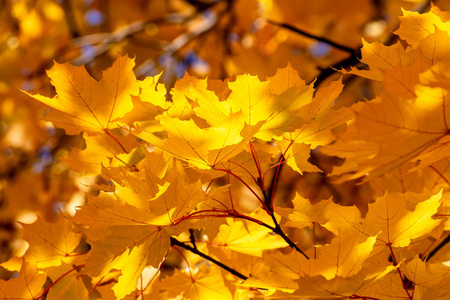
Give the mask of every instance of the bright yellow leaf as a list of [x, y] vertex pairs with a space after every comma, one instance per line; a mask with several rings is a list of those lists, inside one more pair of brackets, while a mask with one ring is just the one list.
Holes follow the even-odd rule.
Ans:
[[409, 245], [412, 239], [417, 239], [431, 232], [442, 221], [433, 219], [433, 217], [441, 203], [442, 191], [441, 192], [426, 199], [418, 203], [413, 211], [407, 209], [406, 204], [408, 200], [408, 194], [393, 193], [393, 194], [386, 193], [383, 197], [378, 198], [375, 203], [369, 205], [369, 209], [365, 218], [361, 218], [360, 212], [354, 207], [336, 207], [330, 215], [330, 221], [323, 226], [339, 236], [340, 230], [353, 230], [371, 236], [377, 235], [377, 243], [384, 245], [395, 247], [405, 247]]
[[[361, 234], [357, 234], [352, 230], [344, 231], [339, 231], [339, 235], [333, 239], [330, 245], [318, 247], [316, 257], [307, 261], [302, 268], [303, 273], [312, 276], [322, 275], [328, 280], [329, 280], [338, 276], [346, 278], [356, 275], [362, 270], [364, 261], [372, 254], [376, 240], [376, 236], [371, 237], [363, 236]], [[362, 237], [366, 240], [361, 241]]]
[[113, 139], [108, 135], [102, 135], [90, 136], [85, 133], [83, 135], [87, 147], [83, 150], [73, 148], [69, 154], [61, 159], [61, 160], [73, 170], [85, 175], [97, 175], [101, 173], [102, 167], [119, 166], [132, 166], [133, 155], [125, 155], [126, 157], [121, 156], [118, 154], [125, 154], [124, 150], [130, 152], [139, 145], [132, 133], [125, 136], [115, 136], [117, 141]]
[[32, 300], [36, 299], [42, 294], [47, 277], [46, 273], [37, 269], [37, 267], [27, 262], [24, 262], [21, 269], [18, 277], [8, 280], [9, 281], [0, 280], [0, 299], [9, 300], [22, 299], [20, 300], [28, 299]]
[[162, 150], [171, 154], [176, 157], [186, 161], [201, 169], [209, 169], [221, 162], [229, 159], [238, 154], [249, 140], [257, 133], [262, 124], [252, 126], [244, 124], [244, 115], [240, 112], [231, 115], [220, 127], [210, 127], [202, 129], [192, 119], [185, 121], [176, 118], [162, 117], [161, 124], [167, 133], [167, 137], [162, 139], [152, 133], [146, 131], [142, 131], [136, 134], [140, 138], [152, 144]]
[[67, 134], [78, 134], [83, 131], [93, 134], [96, 134], [118, 126], [114, 121], [122, 117], [133, 108], [132, 104], [131, 95], [137, 95], [139, 86], [133, 73], [134, 61], [127, 56], [118, 56], [112, 67], [105, 71], [100, 81], [97, 81], [90, 76], [84, 67], [77, 67], [73, 66], [68, 63], [62, 64], [55, 63], [54, 67], [48, 71], [48, 75], [56, 89], [57, 96], [50, 98], [40, 95], [33, 95], [31, 96], [52, 108], [45, 119], [54, 123], [56, 127], [64, 128]]
[[24, 239], [30, 244], [25, 256], [28, 262], [32, 263], [39, 268], [47, 268], [53, 266], [60, 266], [62, 261], [69, 263], [77, 254], [75, 251], [83, 236], [83, 233], [77, 233], [73, 231], [73, 222], [67, 219], [68, 218], [61, 217], [59, 221], [55, 223], [48, 223], [40, 217], [32, 224], [23, 224], [24, 228]]
[[274, 234], [271, 230], [254, 223], [239, 221], [241, 220], [228, 219], [227, 224], [221, 225], [219, 233], [214, 240], [213, 243], [218, 246], [235, 251], [255, 256], [261, 256], [263, 250], [267, 250], [286, 247], [287, 243], [279, 236]]
[[218, 267], [204, 265], [198, 269], [192, 269], [185, 271], [176, 270], [174, 275], [162, 281], [159, 288], [168, 291], [169, 297], [173, 298], [177, 296], [181, 296], [181, 299], [187, 299], [198, 300], [209, 299], [226, 300], [233, 299], [229, 289], [225, 284], [221, 271]]
[[[355, 106], [354, 111], [356, 115], [356, 120], [336, 144], [325, 147], [321, 151], [343, 157], [349, 157], [349, 161], [355, 168], [358, 163], [357, 168], [353, 169], [354, 173], [347, 175], [342, 179], [354, 179], [366, 174], [366, 179], [375, 178], [413, 159], [422, 152], [441, 142], [446, 138], [450, 121], [449, 119], [447, 91], [439, 88], [431, 88], [423, 86], [416, 86], [417, 100], [406, 100], [386, 94], [367, 103], [362, 103]], [[353, 156], [360, 155], [364, 153], [365, 157], [358, 158], [355, 162], [351, 162]], [[335, 168], [334, 174], [340, 174], [339, 168]]]
[[275, 91], [280, 94], [271, 93], [271, 80], [261, 82], [256, 76], [244, 75], [237, 77], [236, 81], [228, 83], [232, 92], [228, 100], [233, 112], [242, 111], [245, 116], [245, 122], [250, 125], [256, 125], [262, 121], [263, 123], [262, 127], [256, 135], [259, 138], [270, 141], [274, 136], [278, 137], [287, 131], [292, 131], [302, 123], [303, 119], [298, 113], [299, 109], [311, 102], [313, 92], [313, 88], [304, 84], [304, 82], [296, 81], [296, 85], [291, 87], [285, 86], [287, 89], [281, 91], [279, 83], [273, 83], [272, 85], [276, 86]]
[[74, 269], [73, 265], [65, 264], [58, 268], [52, 268], [47, 272], [51, 280], [56, 283], [49, 291], [47, 295], [46, 299], [51, 300], [58, 300], [62, 299], [73, 300], [89, 300], [88, 290], [86, 286], [83, 281], [83, 277], [79, 274], [79, 270], [72, 270]]
[[307, 227], [312, 228], [314, 223], [323, 225], [329, 221], [329, 215], [334, 208], [337, 205], [333, 203], [331, 199], [326, 200], [322, 200], [322, 201], [313, 205], [310, 202], [310, 201], [302, 197], [297, 193], [293, 201], [294, 208], [289, 216], [288, 215], [289, 221], [284, 225], [293, 227], [302, 228]]
[[408, 42], [408, 44], [415, 48], [419, 45], [421, 41], [425, 39], [431, 34], [435, 32], [435, 28], [439, 28], [440, 30], [445, 31], [449, 30], [450, 28], [448, 23], [442, 21], [442, 19], [433, 12], [429, 12], [420, 14], [416, 12], [402, 10], [403, 15], [400, 19], [400, 26], [395, 32], [400, 38]]

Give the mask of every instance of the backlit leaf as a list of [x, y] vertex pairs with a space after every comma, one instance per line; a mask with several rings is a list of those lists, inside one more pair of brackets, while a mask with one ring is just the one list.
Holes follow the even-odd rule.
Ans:
[[68, 63], [62, 64], [55, 63], [54, 67], [48, 71], [48, 75], [56, 89], [57, 94], [54, 98], [50, 98], [39, 95], [33, 95], [34, 98], [46, 104], [51, 108], [46, 118], [57, 126], [65, 129], [68, 134], [77, 134], [83, 131], [93, 134], [97, 134], [101, 132], [118, 126], [113, 122], [122, 117], [133, 108], [132, 104], [131, 95], [137, 94], [138, 90], [137, 82], [134, 74], [132, 70], [134, 66], [134, 61], [126, 56], [119, 56], [111, 68], [107, 69], [103, 74], [102, 79], [98, 82], [90, 76], [84, 67], [74, 67]]

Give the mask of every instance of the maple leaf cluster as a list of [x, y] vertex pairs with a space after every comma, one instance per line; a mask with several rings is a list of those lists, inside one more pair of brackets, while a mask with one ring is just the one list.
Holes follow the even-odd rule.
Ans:
[[[264, 79], [246, 74], [225, 80], [200, 79], [186, 74], [170, 89], [160, 82], [161, 74], [138, 80], [134, 72], [134, 59], [119, 55], [98, 81], [90, 76], [85, 67], [57, 63], [47, 72], [57, 96], [29, 95], [49, 107], [45, 119], [68, 134], [82, 136], [85, 147], [72, 149], [61, 161], [80, 176], [97, 176], [85, 204], [78, 207], [74, 216], [63, 216], [54, 224], [39, 216], [33, 224], [22, 224], [28, 248], [22, 257], [15, 257], [1, 265], [5, 269], [18, 272], [17, 278], [0, 281], [0, 299], [11, 299], [163, 299], [335, 298], [364, 299], [447, 299], [450, 295], [449, 257], [440, 243], [448, 234], [448, 186], [450, 173], [448, 139], [450, 119], [449, 86], [449, 15], [434, 6], [428, 14], [404, 11], [395, 34], [400, 40], [388, 46], [380, 42], [362, 42], [360, 65], [339, 71], [346, 76], [314, 88], [314, 83], [306, 84], [290, 64]], [[283, 194], [286, 174], [312, 180], [316, 174], [333, 189], [349, 184], [370, 189], [369, 199], [347, 206], [335, 199], [320, 199], [295, 186], [292, 192]], [[346, 92], [344, 81], [351, 76], [355, 80], [366, 80], [376, 97], [349, 106], [344, 103], [352, 94]], [[340, 163], [316, 163], [321, 159]], [[326, 176], [322, 171], [333, 168]]]

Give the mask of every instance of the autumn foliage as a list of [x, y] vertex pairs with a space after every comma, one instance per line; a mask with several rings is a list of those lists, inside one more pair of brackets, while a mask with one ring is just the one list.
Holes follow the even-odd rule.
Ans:
[[[386, 15], [400, 13], [376, 38], [351, 31], [371, 23], [369, 14], [381, 14], [369, 1], [347, 2], [322, 19], [341, 24], [327, 29], [306, 13], [299, 25], [290, 1], [167, 1], [151, 1], [150, 21], [129, 22], [133, 15], [119, 15], [120, 5], [111, 8], [127, 26], [114, 25], [104, 45], [87, 26], [75, 42], [56, 24], [72, 16], [67, 26], [73, 37], [78, 10], [71, 16], [57, 2], [45, 1], [19, 18], [22, 36], [12, 41], [26, 45], [44, 34], [22, 20], [50, 28], [49, 35], [58, 36], [61, 46], [42, 51], [27, 49], [43, 55], [26, 79], [10, 79], [0, 102], [3, 126], [0, 145], [4, 153], [0, 156], [2, 237], [0, 299], [415, 299], [450, 299], [449, 212], [450, 152], [449, 148], [450, 106], [450, 15], [444, 4], [419, 3], [418, 12], [401, 9], [399, 1], [383, 1]], [[156, 52], [140, 53], [131, 42], [133, 37], [141, 43], [164, 43]], [[2, 58], [19, 64], [18, 44], [12, 44], [10, 53]], [[76, 47], [76, 42], [89, 41], [93, 58]], [[308, 8], [313, 14], [325, 9], [327, 1], [320, 1]], [[61, 14], [60, 19], [42, 18], [48, 8]], [[173, 21], [173, 10], [190, 17], [180, 23]], [[292, 57], [282, 55], [297, 49], [314, 49]], [[48, 59], [58, 57], [43, 75]], [[143, 32], [154, 39], [150, 41], [138, 35]], [[100, 56], [109, 52], [111, 64]], [[159, 62], [149, 72], [148, 62]], [[20, 9], [10, 3], [13, 14]], [[43, 39], [41, 48], [52, 43]], [[188, 55], [196, 62], [186, 63]]]

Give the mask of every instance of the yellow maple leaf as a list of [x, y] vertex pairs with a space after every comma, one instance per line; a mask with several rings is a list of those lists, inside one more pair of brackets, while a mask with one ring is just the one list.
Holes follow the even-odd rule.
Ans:
[[187, 120], [192, 117], [193, 113], [193, 108], [191, 105], [191, 101], [195, 101], [196, 97], [195, 95], [197, 89], [202, 91], [207, 89], [207, 80], [199, 79], [194, 76], [190, 76], [189, 74], [185, 73], [184, 77], [176, 82], [175, 87], [171, 90], [171, 94], [173, 99], [173, 104], [168, 111], [168, 116], [173, 118], [177, 118], [183, 120]]
[[[377, 236], [368, 237], [361, 234], [357, 234], [352, 230], [346, 231], [342, 230], [337, 237], [333, 239], [330, 245], [322, 246], [317, 248], [316, 258], [306, 261], [301, 271], [306, 275], [311, 276], [322, 275], [328, 280], [338, 276], [345, 278], [357, 275], [363, 266], [363, 262], [371, 255], [376, 241]], [[361, 241], [362, 237], [366, 240]]]
[[209, 169], [221, 162], [231, 158], [239, 153], [244, 146], [258, 131], [262, 124], [260, 123], [255, 126], [246, 125], [244, 121], [245, 116], [240, 112], [231, 115], [220, 127], [200, 128], [193, 119], [183, 120], [163, 116], [160, 122], [168, 136], [162, 139], [152, 133], [146, 131], [142, 131], [136, 134], [136, 136], [152, 144], [156, 147], [192, 164], [202, 169]]
[[[91, 236], [88, 233], [88, 242], [92, 244], [92, 248], [87, 261], [85, 270], [92, 276], [104, 276], [114, 269], [121, 270], [122, 274], [113, 288], [115, 295], [118, 299], [122, 299], [128, 294], [135, 290], [137, 282], [140, 277], [143, 270], [148, 266], [152, 266], [158, 269], [170, 248], [170, 235], [162, 228], [157, 226], [141, 224], [136, 226], [116, 226], [100, 231], [93, 231]], [[95, 240], [90, 240], [89, 238], [100, 233], [100, 238]]]
[[[73, 148], [69, 154], [61, 159], [72, 170], [85, 175], [96, 175], [100, 174], [103, 166], [107, 167], [120, 166], [131, 166], [133, 163], [133, 157], [136, 157], [135, 153], [129, 153], [139, 145], [134, 136], [130, 134], [123, 136], [117, 136], [113, 139], [107, 135], [100, 135], [90, 136], [85, 133], [83, 135], [86, 145], [85, 149], [81, 150]], [[121, 156], [120, 154], [124, 154], [124, 150], [128, 152]]]
[[385, 46], [378, 42], [371, 44], [364, 43], [362, 61], [370, 66], [370, 71], [352, 70], [351, 73], [383, 82], [384, 92], [372, 101], [354, 106], [355, 121], [349, 128], [346, 134], [342, 135], [338, 142], [329, 149], [324, 148], [325, 153], [330, 154], [333, 147], [333, 154], [348, 158], [344, 165], [335, 169], [332, 173], [354, 172], [353, 174], [344, 176], [342, 180], [354, 179], [367, 174], [366, 180], [370, 180], [388, 172], [410, 161], [420, 163], [420, 169], [448, 157], [448, 111], [448, 86], [444, 83], [447, 79], [449, 55], [447, 44], [450, 39], [448, 32], [448, 23], [443, 22], [434, 9], [430, 13], [423, 14], [404, 12], [400, 28], [396, 33], [413, 46], [404, 48], [400, 43], [390, 46]]
[[311, 145], [299, 142], [295, 142], [295, 143], [290, 140], [282, 140], [277, 142], [277, 144], [284, 156], [287, 165], [293, 169], [301, 174], [304, 172], [321, 172], [321, 170], [316, 166], [310, 163], [308, 160], [310, 157]]
[[432, 65], [440, 61], [446, 60], [447, 56], [450, 52], [447, 46], [450, 40], [449, 36], [448, 31], [444, 31], [436, 28], [434, 33], [432, 33], [420, 42], [418, 46], [418, 49], [423, 56], [426, 60], [428, 62]]
[[46, 268], [59, 265], [63, 262], [69, 262], [78, 255], [75, 251], [83, 236], [83, 233], [77, 233], [73, 231], [73, 223], [69, 220], [67, 218], [61, 217], [59, 221], [55, 223], [48, 223], [39, 216], [33, 224], [23, 224], [24, 228], [24, 239], [29, 243], [29, 247], [25, 255], [26, 260], [39, 268]]
[[207, 194], [202, 189], [202, 185], [200, 181], [194, 182], [190, 184], [181, 176], [175, 176], [165, 191], [152, 200], [147, 204], [149, 205], [148, 210], [155, 215], [154, 219], [152, 220], [152, 224], [159, 225], [167, 225], [174, 224], [189, 213], [200, 203], [207, 199]]
[[[435, 10], [422, 14], [403, 10], [403, 17], [400, 17], [400, 26], [395, 32], [401, 39], [406, 41], [412, 48], [404, 48], [400, 42], [390, 46], [386, 46], [378, 41], [371, 43], [367, 43], [363, 38], [363, 46], [361, 50], [362, 57], [361, 62], [369, 66], [371, 70], [362, 70], [352, 67], [350, 71], [342, 70], [344, 74], [351, 73], [359, 76], [378, 81], [383, 81], [386, 75], [385, 71], [390, 70], [399, 65], [408, 66], [418, 57], [420, 52], [429, 62], [434, 63], [436, 59], [443, 59], [448, 52], [446, 45], [449, 38], [446, 32], [449, 28], [449, 24], [442, 21], [440, 17], [434, 13]], [[402, 83], [408, 83], [407, 80]]]
[[[297, 84], [285, 86], [286, 90], [279, 89], [281, 86], [277, 83], [271, 84], [271, 77], [267, 81], [261, 82], [256, 76], [244, 75], [236, 77], [236, 81], [228, 83], [232, 92], [228, 98], [231, 109], [235, 112], [242, 111], [245, 116], [245, 122], [250, 125], [256, 125], [262, 121], [263, 125], [259, 132], [254, 136], [264, 140], [270, 140], [275, 137], [280, 136], [287, 131], [293, 131], [302, 123], [303, 119], [298, 113], [299, 109], [311, 102], [314, 87], [305, 85], [303, 81], [295, 81]], [[277, 94], [271, 92], [271, 88], [276, 90]], [[276, 84], [277, 88], [272, 87]]]
[[377, 246], [380, 244], [385, 246], [400, 247], [406, 247], [411, 243], [411, 239], [417, 239], [431, 232], [431, 231], [442, 222], [432, 218], [440, 205], [440, 200], [442, 196], [442, 191], [432, 196], [428, 199], [424, 199], [416, 205], [414, 211], [408, 210], [406, 204], [408, 200], [409, 194], [394, 193], [390, 194], [386, 192], [384, 196], [377, 199], [375, 203], [369, 204], [369, 209], [365, 218], [361, 218], [359, 210], [354, 207], [345, 207], [339, 206], [334, 209], [330, 215], [330, 221], [323, 226], [337, 235], [339, 235], [339, 230], [354, 230], [357, 232], [361, 232], [369, 236], [377, 236]]
[[329, 221], [329, 215], [333, 209], [337, 205], [332, 202], [331, 198], [312, 205], [309, 200], [302, 197], [297, 193], [295, 197], [292, 201], [294, 206], [294, 210], [288, 210], [293, 213], [288, 215], [288, 222], [284, 225], [299, 228], [309, 227], [312, 228], [314, 223], [323, 225]]
[[159, 185], [162, 181], [154, 181], [140, 180], [128, 175], [123, 181], [128, 187], [115, 186], [115, 199], [106, 194], [102, 194], [98, 197], [87, 196], [90, 202], [77, 212], [75, 220], [84, 224], [90, 224], [91, 227], [107, 227], [107, 224], [114, 225], [130, 225], [149, 224], [161, 226], [175, 225], [183, 220], [181, 219], [192, 211], [197, 205], [207, 199], [207, 194], [202, 190], [200, 181], [189, 184], [180, 176], [175, 177], [170, 183], [164, 183], [164, 185]]
[[255, 256], [261, 256], [263, 250], [266, 250], [286, 247], [287, 243], [279, 236], [273, 234], [271, 230], [257, 224], [233, 219], [227, 219], [227, 224], [221, 225], [220, 230], [213, 242], [216, 245], [235, 251]]
[[344, 124], [351, 118], [352, 114], [348, 108], [333, 109], [334, 102], [340, 94], [343, 88], [342, 80], [331, 82], [328, 86], [318, 89], [312, 101], [301, 107], [297, 113], [297, 117], [303, 120], [293, 132], [285, 132], [283, 135], [283, 140], [278, 143], [280, 149], [283, 154], [287, 164], [301, 174], [303, 171], [316, 172], [320, 171], [317, 167], [311, 164], [307, 161], [310, 156], [308, 150], [331, 143], [337, 137], [333, 134], [332, 130], [338, 126]]
[[378, 299], [395, 300], [407, 300], [411, 299], [410, 295], [408, 294], [402, 286], [402, 284], [399, 280], [398, 272], [393, 272], [388, 274], [375, 283], [367, 287], [358, 290], [357, 294], [364, 298], [365, 297], [369, 299], [372, 298]]
[[149, 224], [154, 219], [155, 215], [152, 214], [144, 209], [139, 208], [126, 202], [119, 197], [115, 199], [107, 194], [103, 193], [96, 197], [88, 195], [88, 202], [78, 210], [73, 219], [76, 223], [89, 225], [87, 226], [92, 229], [108, 228], [110, 226], [122, 226], [145, 225]]
[[264, 280], [258, 273], [258, 278], [269, 282], [272, 281], [272, 277], [278, 278], [280, 282], [284, 282], [284, 287], [294, 289], [298, 286], [295, 280], [299, 279], [302, 274], [302, 270], [307, 261], [304, 255], [303, 255], [297, 251], [292, 251], [287, 254], [277, 250], [268, 250], [263, 252], [262, 258], [265, 266], [270, 267], [270, 273]]
[[[407, 101], [403, 99], [385, 94], [371, 102], [358, 104], [354, 109], [356, 116], [356, 120], [349, 129], [336, 144], [322, 149], [325, 153], [346, 157], [353, 157], [356, 162], [350, 162], [354, 167], [353, 174], [344, 175], [343, 180], [358, 178], [366, 174], [366, 180], [375, 178], [413, 159], [425, 150], [429, 151], [435, 147], [440, 148], [447, 143], [448, 123], [446, 109], [449, 100], [446, 96], [446, 91], [440, 88], [431, 88], [423, 86], [416, 86], [415, 92], [417, 96], [416, 101]], [[342, 172], [339, 167], [332, 171], [335, 175]], [[449, 156], [445, 151], [439, 154], [444, 155]]]
[[218, 267], [202, 265], [202, 267], [185, 271], [176, 270], [174, 275], [165, 279], [159, 284], [159, 288], [163, 290], [167, 290], [169, 297], [173, 298], [177, 296], [181, 296], [181, 299], [190, 299], [194, 300], [211, 299], [226, 300], [233, 299], [229, 289], [225, 284], [221, 271]]
[[400, 42], [390, 46], [384, 46], [381, 42], [377, 41], [370, 43], [362, 39], [363, 46], [361, 49], [361, 62], [370, 66], [370, 70], [360, 70], [353, 66], [350, 71], [342, 70], [340, 71], [344, 74], [352, 74], [378, 81], [382, 81], [384, 77], [383, 71], [392, 69], [399, 64], [405, 59], [405, 51]]
[[[140, 209], [147, 210], [149, 205], [148, 201], [155, 198], [157, 193], [165, 191], [167, 188], [169, 183], [164, 179], [165, 174], [168, 168], [167, 164], [167, 160], [164, 153], [151, 152], [144, 150], [145, 157], [136, 165], [137, 172], [129, 172], [125, 169], [121, 169], [112, 180], [118, 184], [115, 187], [115, 196], [123, 203], [127, 203]], [[103, 168], [104, 172], [107, 169]]]
[[224, 122], [228, 122], [227, 120], [232, 112], [230, 104], [228, 101], [221, 101], [214, 91], [207, 89], [206, 80], [194, 80], [189, 76], [191, 83], [187, 89], [186, 93], [186, 97], [192, 100], [197, 106], [193, 108], [195, 115], [205, 120], [210, 126], [215, 127], [222, 127]]
[[147, 77], [142, 81], [138, 81], [139, 89], [140, 91], [138, 96], [132, 94], [133, 109], [118, 120], [121, 122], [133, 127], [136, 123], [140, 126], [153, 126], [158, 129], [158, 124], [157, 117], [165, 111], [169, 109], [173, 106], [172, 102], [166, 100], [166, 90], [164, 84], [158, 82], [160, 78], [161, 74], [151, 77]]
[[413, 99], [418, 96], [415, 86], [419, 84], [419, 74], [423, 72], [427, 69], [428, 65], [424, 56], [420, 55], [412, 64], [406, 65], [400, 64], [389, 70], [386, 70], [382, 73], [384, 74], [383, 81], [384, 92], [389, 94], [390, 96], [395, 97], [402, 98], [406, 100]]
[[[146, 185], [145, 181], [133, 180], [134, 189], [117, 189], [117, 200], [103, 193], [98, 197], [88, 196], [88, 203], [79, 210], [74, 218], [75, 222], [89, 226], [87, 237], [88, 242], [92, 246], [86, 266], [86, 271], [93, 276], [103, 276], [114, 269], [122, 270], [122, 274], [113, 289], [117, 298], [121, 299], [134, 290], [137, 282], [143, 269], [150, 265], [158, 269], [170, 247], [170, 235], [179, 234], [188, 228], [184, 225], [173, 226], [174, 222], [180, 219], [188, 213], [201, 201], [205, 199], [205, 194], [202, 190], [200, 183], [189, 185], [181, 178], [174, 178], [171, 184], [163, 189], [162, 193], [153, 199], [144, 196], [150, 194], [143, 190], [138, 189], [138, 185]], [[128, 177], [124, 182], [132, 182]]]
[[[337, 276], [329, 280], [322, 276], [303, 276], [293, 282], [296, 285], [294, 290], [283, 291], [286, 287], [286, 282], [274, 276], [262, 276], [261, 280], [258, 276], [252, 277], [244, 281], [243, 285], [258, 288], [269, 288], [267, 289], [279, 288], [270, 297], [277, 299], [295, 299], [299, 298], [314, 299], [348, 298], [355, 294], [359, 294], [360, 290], [372, 285], [390, 273], [398, 267], [391, 266], [379, 266], [371, 270], [365, 272], [364, 276], [357, 275], [345, 278]], [[279, 276], [276, 272], [275, 276]]]
[[[202, 169], [214, 168], [218, 163], [225, 162], [239, 153], [248, 141], [255, 137], [267, 140], [284, 137], [289, 143], [281, 142], [280, 146], [287, 155], [289, 164], [297, 171], [320, 171], [305, 161], [309, 158], [308, 147], [301, 143], [310, 144], [312, 148], [329, 143], [335, 138], [331, 130], [346, 121], [352, 115], [345, 109], [335, 111], [330, 109], [343, 88], [341, 81], [334, 82], [327, 87], [320, 89], [312, 102], [313, 89], [311, 85], [307, 86], [290, 66], [288, 66], [266, 81], [260, 81], [257, 77], [248, 75], [238, 76], [236, 81], [228, 83], [231, 93], [226, 101], [221, 101], [214, 92], [206, 89], [206, 81], [196, 80], [186, 75], [174, 94], [189, 107], [188, 98], [192, 103], [194, 114], [186, 114], [180, 110], [179, 117], [170, 117], [174, 114], [170, 111], [160, 117], [160, 123], [165, 131], [156, 133], [152, 127], [134, 133], [140, 138], [169, 153]], [[180, 96], [181, 91], [185, 92], [185, 97]]]
[[435, 32], [435, 27], [443, 31], [446, 31], [450, 29], [450, 24], [445, 22], [437, 15], [432, 11], [425, 13], [420, 14], [417, 12], [407, 11], [402, 9], [403, 15], [400, 19], [400, 26], [394, 33], [404, 40], [408, 42], [413, 48], [417, 48], [421, 41], [427, 38], [431, 34]]
[[170, 237], [175, 231], [170, 227], [150, 225], [155, 216], [150, 213], [104, 195], [100, 197], [90, 197], [88, 203], [79, 210], [74, 218], [75, 222], [88, 226], [87, 241], [92, 246], [86, 264], [85, 271], [94, 277], [104, 276], [114, 269], [121, 270], [122, 274], [113, 289], [117, 298], [122, 299], [136, 288], [136, 284], [144, 268], [150, 265], [158, 269], [170, 247]]
[[89, 300], [88, 290], [85, 285], [83, 281], [83, 277], [79, 273], [75, 271], [73, 265], [66, 264], [62, 264], [59, 268], [52, 268], [48, 271], [48, 275], [52, 281], [57, 284], [52, 286], [47, 295], [46, 299], [51, 300], [67, 299], [68, 300], [74, 299], [85, 300]]
[[133, 71], [134, 61], [127, 56], [118, 56], [112, 67], [104, 71], [101, 81], [97, 81], [90, 76], [84, 67], [77, 67], [73, 66], [68, 63], [62, 64], [55, 63], [54, 67], [50, 69], [47, 73], [56, 89], [57, 96], [51, 98], [40, 95], [30, 95], [34, 98], [51, 107], [46, 119], [54, 123], [56, 127], [64, 128], [67, 134], [73, 135], [85, 131], [90, 134], [96, 134], [118, 126], [113, 122], [122, 117], [133, 108], [131, 95], [137, 95], [139, 88]]
[[23, 264], [18, 277], [7, 281], [0, 280], [0, 299], [8, 300], [17, 299], [36, 299], [41, 296], [44, 289], [43, 286], [47, 279], [47, 275], [45, 272], [37, 270], [37, 267], [25, 261]]
[[423, 286], [429, 288], [438, 288], [442, 282], [448, 283], [450, 279], [449, 272], [449, 267], [443, 264], [439, 263], [433, 263], [435, 264], [428, 263], [420, 259], [417, 254], [413, 259], [402, 266], [405, 276], [415, 284]]
[[277, 70], [276, 74], [273, 76], [268, 78], [270, 90], [273, 94], [279, 95], [290, 88], [295, 87], [299, 87], [306, 86], [305, 81], [300, 78], [297, 71], [293, 67], [289, 61], [288, 64], [285, 68], [281, 68]]

